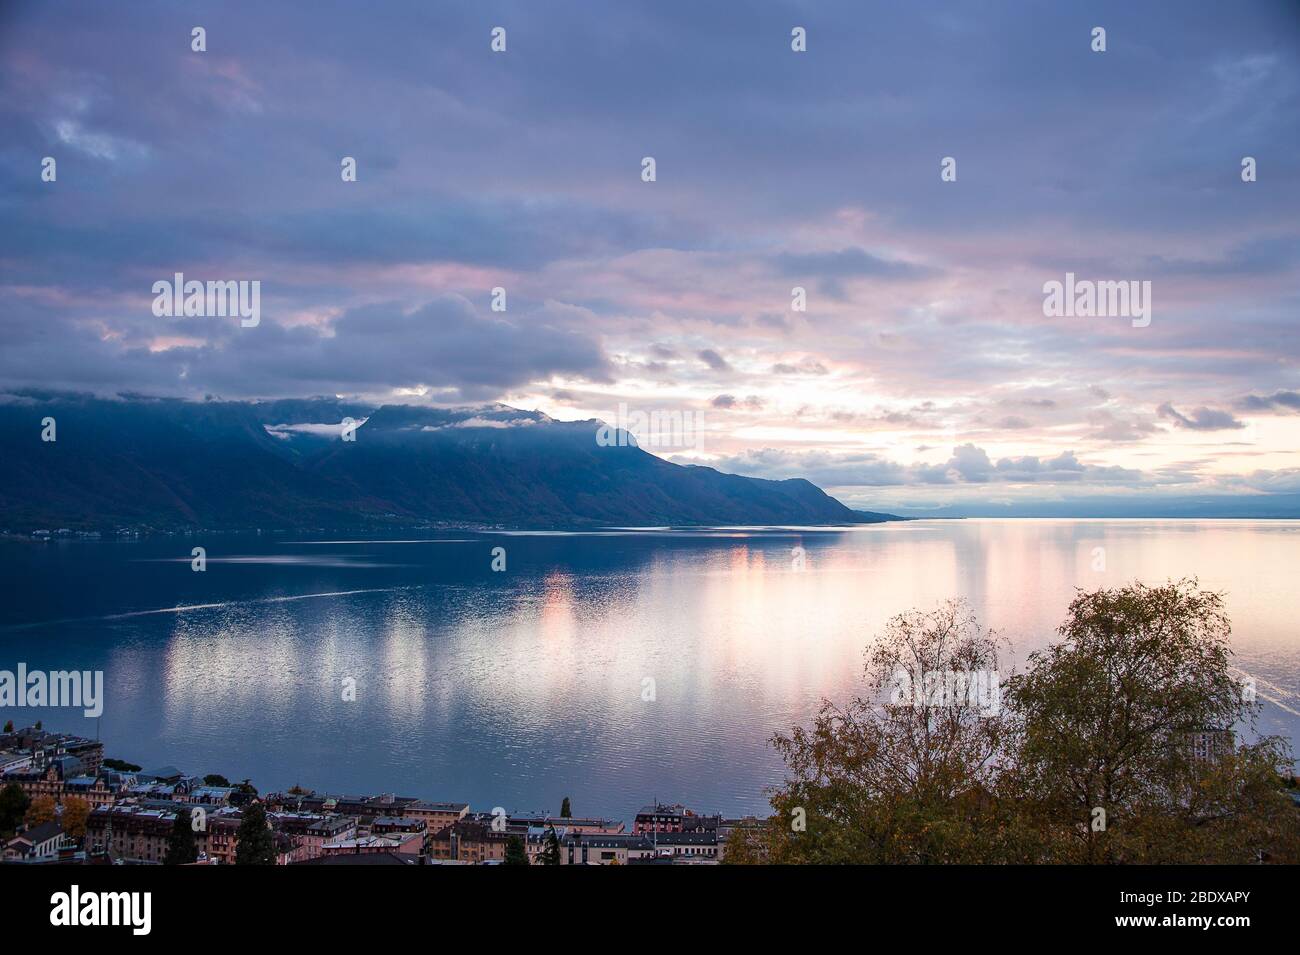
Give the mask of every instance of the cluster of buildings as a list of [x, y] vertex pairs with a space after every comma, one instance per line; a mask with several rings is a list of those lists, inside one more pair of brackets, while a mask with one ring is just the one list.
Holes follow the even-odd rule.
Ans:
[[[57, 819], [21, 830], [1, 848], [3, 861], [15, 863], [162, 864], [179, 814], [189, 812], [199, 864], [234, 864], [239, 829], [250, 804], [256, 799], [264, 808], [277, 864], [419, 864], [458, 865], [503, 863], [513, 842], [522, 847], [530, 863], [541, 864], [549, 853], [564, 865], [621, 864], [716, 864], [722, 860], [728, 836], [738, 827], [759, 825], [756, 819], [727, 819], [657, 802], [638, 811], [630, 832], [622, 820], [531, 813], [475, 812], [466, 802], [437, 802], [390, 794], [352, 796], [318, 793], [297, 788], [259, 798], [246, 786], [212, 785], [172, 767], [130, 772], [105, 768], [101, 742], [29, 728], [0, 735], [0, 790], [15, 785], [30, 799], [49, 796], [57, 807]], [[61, 821], [70, 796], [84, 800], [89, 808], [82, 836], [66, 833]]]
[[0, 788], [14, 783], [31, 799], [50, 795], [58, 805], [69, 795], [81, 796], [93, 806], [111, 803], [117, 791], [136, 780], [118, 779], [114, 773], [103, 771], [103, 743], [71, 735], [47, 732], [35, 726], [0, 733]]
[[[68, 528], [60, 528], [52, 531], [48, 529], [38, 529], [31, 532], [30, 537], [36, 541], [47, 541], [59, 539], [98, 540], [102, 538], [101, 531], [94, 531], [80, 530], [74, 531]], [[123, 531], [119, 531], [119, 536], [123, 536]]]
[[467, 813], [464, 817], [430, 834], [427, 862], [445, 863], [497, 863], [503, 861], [512, 837], [521, 840], [531, 864], [541, 864], [553, 837], [561, 865], [690, 864], [718, 864], [723, 858], [727, 839], [736, 827], [759, 825], [756, 819], [726, 819], [719, 815], [698, 814], [680, 805], [671, 806], [655, 803], [638, 811], [631, 832], [627, 832], [625, 822], [598, 818], [558, 817], [531, 814], [496, 817], [489, 813]]
[[[115, 770], [105, 766], [102, 742], [43, 730], [38, 726], [0, 732], [0, 792], [14, 786], [31, 802], [48, 798], [55, 806], [56, 819], [21, 831], [0, 847], [0, 859], [7, 862], [88, 861], [96, 833], [94, 826], [109, 815], [128, 808], [167, 814], [170, 823], [180, 805], [207, 810], [231, 807], [249, 798], [238, 787], [206, 785], [202, 779], [184, 774], [170, 766], [147, 772]], [[65, 809], [79, 799], [88, 810], [85, 836], [68, 833], [63, 825]], [[142, 856], [138, 861], [156, 861]]]

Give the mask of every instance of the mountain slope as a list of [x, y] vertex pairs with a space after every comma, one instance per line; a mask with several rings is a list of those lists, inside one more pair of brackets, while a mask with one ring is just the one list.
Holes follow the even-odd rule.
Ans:
[[[469, 523], [539, 526], [683, 524], [852, 524], [867, 520], [804, 480], [767, 481], [667, 462], [634, 446], [600, 446], [595, 439], [600, 421], [557, 422], [542, 414], [497, 405], [469, 410], [392, 405], [374, 408], [327, 399], [260, 402], [192, 402], [140, 398], [118, 401], [70, 396], [25, 395], [0, 403], [0, 504], [6, 529], [140, 525], [156, 527], [355, 527], [384, 524]], [[338, 423], [347, 416], [359, 422], [353, 442], [338, 439]], [[56, 419], [57, 441], [41, 442], [41, 420]]]

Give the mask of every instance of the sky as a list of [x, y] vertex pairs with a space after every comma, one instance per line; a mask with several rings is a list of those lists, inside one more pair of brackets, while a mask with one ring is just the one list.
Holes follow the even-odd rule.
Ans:
[[[907, 514], [1158, 514], [1173, 506], [1263, 514], [1300, 506], [1300, 3], [1290, 2], [641, 3], [553, 2], [7, 2], [0, 4], [0, 392], [38, 389], [236, 399], [337, 394], [378, 402], [456, 404], [498, 401], [568, 420], [629, 417], [671, 434], [637, 436], [668, 459], [767, 478], [806, 477], [851, 506]], [[155, 316], [153, 285], [180, 272], [186, 279], [260, 282], [261, 319]], [[1124, 316], [1047, 315], [1044, 288], [1071, 273], [1079, 280], [1150, 283], [1150, 323]], [[343, 157], [356, 159], [356, 182], [342, 179]], [[1243, 182], [1243, 157], [1255, 159], [1255, 181]], [[806, 50], [792, 50], [793, 28], [805, 29]], [[492, 50], [493, 28], [505, 29], [505, 51]], [[44, 158], [56, 160], [56, 180], [42, 180]], [[505, 289], [505, 311], [493, 311], [493, 288]], [[793, 308], [793, 288], [806, 290], [806, 311]]]

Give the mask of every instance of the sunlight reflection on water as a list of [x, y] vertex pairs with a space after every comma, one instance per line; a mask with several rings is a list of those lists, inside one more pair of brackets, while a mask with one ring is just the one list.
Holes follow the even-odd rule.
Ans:
[[[227, 539], [209, 547], [209, 571], [188, 571], [189, 540], [0, 550], [13, 595], [0, 620], [0, 651], [31, 666], [106, 670], [107, 702], [100, 729], [111, 754], [143, 764], [173, 763], [195, 772], [252, 778], [263, 789], [300, 784], [337, 791], [391, 791], [512, 808], [556, 809], [563, 795], [574, 796], [575, 810], [626, 817], [655, 796], [728, 812], [761, 810], [763, 787], [779, 780], [782, 768], [765, 740], [810, 715], [823, 695], [840, 701], [859, 690], [864, 648], [892, 614], [960, 595], [1012, 644], [1005, 670], [1051, 640], [1075, 588], [1111, 587], [1136, 578], [1152, 583], [1198, 574], [1203, 587], [1226, 591], [1238, 664], [1269, 700], [1260, 729], [1300, 738], [1300, 650], [1291, 580], [1300, 552], [1296, 522], [1024, 521], [933, 521], [848, 529], [713, 529], [564, 534], [464, 534], [438, 541], [291, 541]], [[47, 714], [46, 725], [93, 733], [81, 717]], [[492, 573], [489, 552], [498, 545], [509, 551], [508, 571]], [[357, 701], [342, 702], [339, 683], [355, 678]], [[654, 679], [656, 700], [641, 699], [644, 679]]]

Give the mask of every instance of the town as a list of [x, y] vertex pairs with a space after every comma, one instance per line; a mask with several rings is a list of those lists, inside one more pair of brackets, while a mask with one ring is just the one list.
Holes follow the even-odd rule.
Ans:
[[572, 815], [567, 797], [558, 813], [509, 813], [499, 807], [477, 812], [465, 801], [438, 802], [391, 794], [355, 795], [318, 793], [299, 787], [260, 796], [249, 780], [233, 783], [218, 775], [192, 776], [168, 765], [148, 771], [104, 756], [101, 741], [45, 731], [40, 724], [16, 730], [9, 723], [0, 734], [0, 865], [157, 865], [161, 864], [390, 865], [557, 864], [562, 865], [719, 864], [734, 831], [763, 825], [758, 818], [729, 819], [655, 801], [637, 811], [630, 832], [624, 821]]

